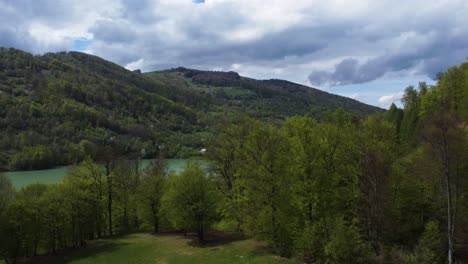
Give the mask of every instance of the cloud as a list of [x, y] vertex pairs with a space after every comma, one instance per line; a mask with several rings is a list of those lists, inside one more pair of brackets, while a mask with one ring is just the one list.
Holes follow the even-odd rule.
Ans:
[[119, 42], [128, 43], [134, 41], [137, 35], [133, 28], [129, 25], [127, 21], [102, 20], [98, 20], [89, 30], [89, 31], [95, 38], [105, 42], [112, 43], [121, 43]]
[[403, 96], [403, 92], [399, 92], [397, 93], [381, 96], [378, 100], [380, 106], [384, 107], [388, 107], [393, 103], [401, 100], [402, 96]]
[[[370, 0], [342, 1], [297, 0], [293, 1], [275, 0], [268, 1], [268, 8], [262, 0], [212, 0], [208, 1], [176, 0], [63, 0], [59, 1], [51, 0], [0, 0], [0, 46], [15, 47], [35, 53], [76, 49], [82, 50], [126, 66], [145, 58], [139, 66], [143, 71], [148, 71], [180, 66], [208, 69], [232, 70], [234, 64], [239, 66], [236, 70], [250, 77], [263, 78], [282, 78], [303, 83], [305, 79], [311, 84], [319, 87], [368, 83], [392, 76], [431, 76], [451, 65], [461, 63], [468, 55], [468, 4], [467, 0], [436, 1], [414, 0], [402, 5], [390, 0], [374, 1]], [[85, 48], [76, 48], [82, 43]]]
[[137, 60], [132, 62], [126, 65], [125, 64], [125, 69], [126, 68], [133, 71], [134, 70], [140, 69], [143, 68], [144, 64], [144, 59], [139, 59]]
[[395, 73], [403, 71], [410, 72], [412, 71], [418, 74], [424, 74], [430, 77], [434, 77], [439, 72], [454, 64], [458, 64], [464, 60], [463, 54], [468, 54], [468, 39], [464, 38], [460, 38], [459, 33], [441, 32], [431, 32], [426, 35], [419, 35], [415, 33], [407, 33], [405, 37], [405, 42], [400, 47], [389, 50], [382, 54], [371, 58], [361, 63], [356, 58], [347, 58], [336, 64], [332, 71], [326, 71], [320, 70], [314, 71], [309, 75], [309, 79], [312, 84], [321, 85], [345, 85], [350, 84], [363, 83], [378, 79], [389, 73]]

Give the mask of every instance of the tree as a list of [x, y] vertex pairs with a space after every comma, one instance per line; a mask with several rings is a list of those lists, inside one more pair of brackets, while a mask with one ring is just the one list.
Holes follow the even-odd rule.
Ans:
[[[404, 94], [401, 100], [402, 100], [404, 107], [404, 113], [400, 128], [400, 139], [404, 142], [409, 143], [413, 143], [413, 139], [416, 137], [417, 126], [419, 118], [420, 102], [420, 93], [412, 86], [408, 86], [405, 90]], [[423, 91], [427, 87], [423, 85]]]
[[153, 226], [153, 230], [156, 234], [159, 230], [159, 226], [161, 215], [161, 201], [165, 191], [166, 185], [166, 169], [163, 160], [157, 160], [149, 165], [145, 171], [142, 178], [141, 183], [139, 187], [139, 193], [142, 204], [143, 209], [145, 212], [149, 210], [151, 217], [151, 222]]
[[325, 247], [325, 255], [330, 263], [367, 263], [370, 255], [371, 250], [367, 243], [362, 239], [358, 229], [352, 224], [348, 223], [341, 218], [337, 218], [334, 222], [330, 238]]
[[468, 69], [466, 63], [459, 67], [452, 67], [443, 75], [438, 84], [438, 86], [426, 92], [421, 101], [421, 110], [422, 124], [424, 128], [422, 134], [423, 143], [427, 151], [427, 159], [433, 161], [433, 173], [439, 176], [440, 182], [445, 192], [445, 205], [446, 211], [448, 259], [449, 264], [455, 263], [455, 238], [458, 221], [465, 221], [466, 219], [460, 218], [463, 209], [461, 201], [466, 185], [468, 167], [466, 161], [467, 160], [468, 138], [466, 132], [466, 121], [464, 117], [463, 107], [461, 103], [466, 95], [468, 88], [468, 81], [466, 73]]
[[11, 159], [10, 166], [16, 169], [29, 169], [27, 170], [36, 169], [42, 169], [50, 167], [54, 164], [54, 159], [52, 151], [47, 146], [41, 145], [25, 148], [21, 151], [16, 153]]
[[9, 178], [3, 174], [0, 174], [0, 215], [4, 212], [9, 204], [13, 201], [14, 197], [14, 191], [11, 182]]
[[397, 156], [397, 139], [394, 126], [378, 117], [370, 117], [363, 123], [361, 132], [358, 141], [358, 154], [361, 173], [361, 189], [365, 206], [364, 210], [367, 236], [370, 241], [377, 255], [380, 254], [386, 208], [385, 207], [385, 195], [387, 191], [391, 173], [391, 167]]
[[113, 176], [111, 173], [113, 163], [117, 158], [118, 155], [116, 150], [112, 146], [106, 145], [98, 145], [96, 152], [96, 158], [98, 162], [103, 162], [105, 167], [106, 182], [107, 192], [107, 210], [108, 230], [109, 236], [113, 236], [113, 223], [112, 219], [113, 213], [112, 214], [113, 202]]
[[112, 185], [114, 197], [113, 205], [114, 207], [114, 214], [117, 218], [116, 227], [118, 227], [120, 232], [127, 232], [139, 226], [137, 215], [137, 189], [140, 182], [140, 174], [138, 166], [139, 161], [133, 161], [119, 160], [115, 165], [112, 171], [113, 187]]
[[240, 164], [240, 172], [242, 176], [241, 188], [245, 188], [246, 198], [248, 202], [246, 218], [247, 227], [250, 233], [256, 234], [272, 243], [273, 249], [283, 256], [291, 256], [293, 248], [292, 246], [291, 227], [286, 223], [292, 223], [289, 219], [294, 213], [293, 209], [290, 205], [291, 191], [291, 183], [288, 176], [287, 165], [291, 156], [289, 155], [287, 141], [274, 127], [266, 125], [256, 125], [247, 138], [244, 148], [241, 153], [242, 164]]
[[105, 214], [106, 194], [105, 196], [106, 188], [106, 178], [104, 169], [100, 166], [92, 161], [88, 157], [78, 165], [73, 167], [69, 177], [82, 180], [84, 184], [82, 187], [86, 189], [89, 194], [92, 205], [93, 219], [97, 237], [101, 238], [105, 229], [105, 220], [106, 216]]
[[11, 184], [10, 180], [4, 175], [0, 173], [0, 257], [5, 260], [6, 263], [9, 263], [10, 251], [10, 245], [11, 243], [9, 233], [10, 235], [10, 227], [9, 220], [7, 216], [8, 209], [10, 205], [14, 200], [14, 191]]
[[[41, 203], [45, 205], [43, 212], [44, 234], [46, 246], [50, 253], [56, 254], [57, 250], [63, 247], [65, 243], [65, 236], [66, 234], [74, 238], [76, 243], [76, 238], [68, 232], [65, 232], [68, 226], [68, 220], [70, 216], [71, 208], [69, 204], [66, 200], [66, 196], [65, 189], [60, 185], [57, 186], [50, 186], [45, 194], [41, 198]], [[78, 200], [76, 206], [80, 205]]]
[[447, 231], [448, 253], [448, 260], [450, 264], [454, 262], [454, 253], [456, 225], [460, 205], [459, 204], [463, 181], [467, 171], [466, 162], [468, 145], [466, 139], [466, 134], [465, 130], [456, 119], [457, 115], [452, 111], [441, 109], [433, 113], [427, 120], [424, 131], [424, 137], [429, 154], [428, 158], [435, 158], [435, 170], [441, 177], [445, 191], [445, 195], [447, 215]]
[[183, 229], [187, 231], [196, 231], [197, 233], [199, 242], [203, 242], [206, 229], [210, 227], [218, 218], [217, 211], [217, 207], [219, 199], [219, 194], [213, 181], [198, 164], [194, 163], [188, 165], [184, 171], [179, 175], [172, 175], [170, 178], [170, 188], [165, 195], [164, 200], [166, 204], [166, 208], [170, 208], [170, 218], [174, 227]]
[[242, 183], [245, 179], [244, 175], [240, 172], [240, 167], [244, 160], [241, 155], [246, 143], [247, 139], [253, 128], [259, 125], [260, 122], [244, 116], [242, 116], [222, 122], [215, 137], [210, 144], [208, 151], [208, 157], [210, 161], [210, 168], [213, 173], [221, 179], [219, 188], [222, 193], [222, 200], [221, 213], [225, 222], [232, 225], [236, 231], [240, 231], [244, 228], [246, 207], [245, 200], [245, 192]]
[[416, 247], [415, 248], [413, 253], [405, 257], [406, 263], [410, 264], [427, 263], [439, 264], [444, 263], [443, 250], [444, 252], [444, 243], [441, 232], [439, 228], [439, 223], [435, 221], [430, 221], [426, 224], [424, 232], [420, 238]]
[[47, 190], [48, 186], [43, 184], [34, 184], [26, 187], [20, 190], [17, 195], [17, 203], [24, 206], [24, 211], [22, 211], [22, 215], [19, 221], [26, 231], [27, 237], [25, 245], [26, 249], [25, 251], [27, 255], [31, 253], [35, 257], [37, 254], [38, 248], [43, 237], [43, 227], [44, 225], [42, 217], [44, 208], [46, 205], [43, 204], [41, 199]]
[[396, 129], [396, 133], [400, 140], [400, 130], [402, 119], [403, 121], [404, 112], [403, 110], [398, 108], [393, 102], [389, 109], [384, 115], [385, 120], [390, 123], [394, 125]]

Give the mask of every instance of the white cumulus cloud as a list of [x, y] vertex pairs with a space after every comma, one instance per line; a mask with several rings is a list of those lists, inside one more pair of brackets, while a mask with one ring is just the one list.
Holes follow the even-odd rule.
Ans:
[[403, 95], [403, 92], [399, 92], [397, 93], [381, 96], [378, 100], [380, 106], [388, 108], [391, 104], [395, 102], [400, 101]]

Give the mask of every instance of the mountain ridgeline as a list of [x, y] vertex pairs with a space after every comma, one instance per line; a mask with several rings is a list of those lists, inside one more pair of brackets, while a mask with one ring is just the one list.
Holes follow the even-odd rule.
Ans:
[[112, 145], [116, 152], [127, 157], [156, 157], [162, 149], [166, 157], [188, 157], [196, 154], [198, 149], [205, 147], [212, 134], [213, 129], [220, 120], [243, 113], [265, 121], [280, 122], [291, 116], [307, 115], [320, 119], [325, 112], [343, 108], [359, 117], [383, 111], [376, 107], [364, 104], [352, 99], [330, 94], [316, 89], [282, 80], [258, 80], [242, 77], [234, 72], [222, 72], [202, 71], [182, 68], [146, 73], [128, 70], [118, 65], [95, 56], [77, 52], [48, 53], [36, 56], [26, 52], [10, 48], [0, 48], [0, 166], [2, 170], [21, 169], [40, 169], [58, 165], [75, 164], [89, 155], [94, 158], [98, 156], [100, 146]]
[[[287, 81], [275, 79], [265, 80], [257, 80], [240, 76], [237, 72], [204, 71], [189, 69], [180, 67], [175, 69], [145, 73], [145, 76], [162, 83], [162, 86], [177, 88], [184, 90], [181, 94], [185, 97], [187, 93], [192, 92], [205, 97], [205, 101], [210, 103], [211, 109], [219, 109], [214, 112], [221, 112], [219, 106], [232, 113], [240, 111], [261, 119], [272, 119], [283, 120], [288, 117], [296, 115], [309, 115], [320, 119], [324, 112], [341, 108], [360, 116], [367, 115], [382, 111], [382, 109], [362, 103], [356, 100], [332, 94], [313, 88]], [[168, 97], [176, 101], [182, 101], [190, 105], [186, 98], [179, 98], [168, 95]]]

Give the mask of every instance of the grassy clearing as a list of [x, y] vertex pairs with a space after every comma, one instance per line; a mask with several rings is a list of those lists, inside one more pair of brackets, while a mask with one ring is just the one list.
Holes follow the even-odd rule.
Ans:
[[137, 264], [156, 263], [244, 263], [293, 263], [293, 261], [281, 258], [270, 253], [264, 243], [251, 239], [242, 239], [238, 237], [222, 235], [222, 234], [212, 234], [208, 236], [208, 243], [202, 247], [196, 244], [195, 236], [191, 236], [185, 237], [180, 234], [167, 234], [153, 235], [146, 233], [139, 233], [116, 238], [93, 241], [88, 244], [87, 248], [83, 248], [60, 253], [58, 256], [47, 256], [36, 259], [28, 263], [66, 263], [81, 264], [94, 263], [92, 264], [109, 263], [116, 264], [123, 263], [128, 264], [133, 263]]

